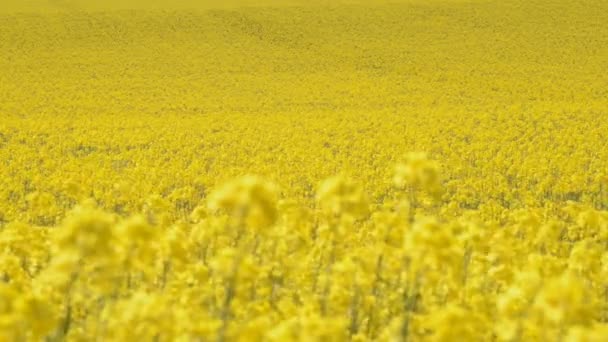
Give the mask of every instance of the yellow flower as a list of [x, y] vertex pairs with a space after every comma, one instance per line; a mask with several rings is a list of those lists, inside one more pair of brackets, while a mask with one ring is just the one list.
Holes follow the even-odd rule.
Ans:
[[588, 324], [596, 318], [595, 304], [592, 297], [588, 296], [588, 289], [581, 279], [570, 273], [566, 273], [551, 280], [544, 285], [534, 302], [534, 308], [541, 319], [556, 326], [560, 325], [581, 324]]
[[316, 198], [319, 205], [322, 210], [331, 215], [336, 216], [345, 215], [357, 218], [361, 218], [369, 213], [369, 204], [368, 199], [362, 188], [352, 180], [342, 175], [338, 175], [327, 179], [321, 183], [317, 192]]
[[405, 161], [396, 165], [393, 182], [397, 188], [404, 188], [409, 186], [415, 189], [420, 189], [428, 192], [432, 194], [437, 194], [441, 189], [439, 174], [439, 165], [436, 161], [429, 160], [426, 153], [418, 152], [413, 152], [405, 155]]
[[112, 253], [113, 243], [113, 229], [114, 219], [111, 215], [99, 210], [82, 207], [77, 207], [70, 215], [62, 225], [61, 227], [57, 228], [55, 241], [58, 247], [61, 251], [70, 250], [78, 251], [82, 257], [95, 256], [101, 257]]
[[127, 241], [136, 242], [142, 241], [146, 241], [154, 238], [157, 234], [157, 228], [152, 227], [142, 215], [135, 215], [121, 222], [117, 226], [116, 230], [116, 234]]
[[277, 218], [277, 189], [274, 184], [263, 180], [255, 176], [244, 176], [228, 183], [214, 192], [209, 198], [208, 205], [210, 210], [215, 211], [221, 209], [245, 223], [249, 226], [255, 228], [265, 228], [273, 225]]

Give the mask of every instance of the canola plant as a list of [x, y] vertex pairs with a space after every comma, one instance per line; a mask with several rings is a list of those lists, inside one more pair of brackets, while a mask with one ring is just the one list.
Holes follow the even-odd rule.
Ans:
[[608, 2], [602, 0], [568, 1], [531, 0], [259, 1], [30, 1], [4, 0], [0, 6], [0, 341], [608, 341], [608, 78]]

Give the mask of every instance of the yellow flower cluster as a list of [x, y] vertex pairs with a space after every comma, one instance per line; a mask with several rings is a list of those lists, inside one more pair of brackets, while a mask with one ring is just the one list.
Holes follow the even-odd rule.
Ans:
[[427, 1], [316, 0], [142, 1], [4, 1], [0, 5], [0, 341], [608, 341], [608, 150], [606, 146], [608, 1], [598, 0], [578, 2], [541, 0]]

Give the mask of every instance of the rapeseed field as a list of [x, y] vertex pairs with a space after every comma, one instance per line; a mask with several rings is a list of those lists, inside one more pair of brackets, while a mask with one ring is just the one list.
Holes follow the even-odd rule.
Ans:
[[0, 6], [0, 341], [608, 341], [608, 2], [601, 0], [341, 0], [117, 1], [3, 0]]

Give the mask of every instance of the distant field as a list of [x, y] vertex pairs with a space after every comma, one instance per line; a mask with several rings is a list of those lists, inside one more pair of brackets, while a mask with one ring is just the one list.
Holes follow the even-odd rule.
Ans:
[[[75, 0], [4, 0], [0, 5], [0, 13], [23, 12], [68, 11], [78, 10], [91, 11], [122, 10], [126, 9], [147, 10], [157, 10], [161, 9], [174, 10], [193, 10], [200, 11], [209, 9], [255, 7], [304, 7], [355, 5], [370, 6], [370, 0], [225, 0], [221, 1], [213, 0], [175, 0], [171, 1], [163, 0], [115, 0], [97, 1]], [[373, 1], [373, 5], [399, 4], [466, 3], [480, 2], [484, 0], [379, 0]]]
[[249, 341], [608, 341], [608, 251], [608, 1], [491, 0], [329, 1], [6, 1], [0, 1], [0, 340]]

